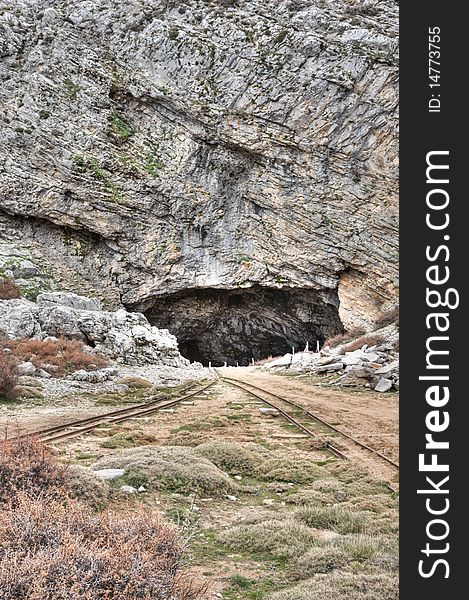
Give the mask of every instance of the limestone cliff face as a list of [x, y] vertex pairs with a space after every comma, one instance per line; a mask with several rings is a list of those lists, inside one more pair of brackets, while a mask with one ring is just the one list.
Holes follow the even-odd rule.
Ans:
[[383, 306], [394, 303], [397, 291], [397, 6], [395, 1], [259, 0], [18, 0], [14, 3], [0, 0], [0, 230], [5, 241], [32, 248], [53, 269], [69, 273], [77, 287], [106, 287], [109, 301], [158, 315], [159, 300], [210, 290], [250, 290], [259, 301], [266, 288], [310, 290], [313, 297], [303, 321], [311, 320], [318, 299], [336, 311], [340, 301], [343, 324], [372, 320]]

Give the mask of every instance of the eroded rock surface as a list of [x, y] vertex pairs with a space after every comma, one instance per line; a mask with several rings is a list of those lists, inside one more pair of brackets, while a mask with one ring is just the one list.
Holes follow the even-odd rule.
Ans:
[[[196, 289], [291, 288], [324, 292], [340, 300], [343, 325], [369, 322], [395, 301], [397, 281], [397, 5], [394, 1], [252, 0], [192, 0], [160, 2], [156, 0], [0, 0], [0, 236], [9, 243], [30, 247], [77, 290], [102, 289], [108, 303], [152, 313], [158, 323], [159, 299]], [[324, 324], [324, 336], [334, 332], [335, 326]]]

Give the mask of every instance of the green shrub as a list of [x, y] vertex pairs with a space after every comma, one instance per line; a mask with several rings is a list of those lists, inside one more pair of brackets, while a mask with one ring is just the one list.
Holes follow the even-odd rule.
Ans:
[[94, 469], [113, 468], [124, 468], [126, 472], [125, 476], [127, 481], [147, 485], [150, 489], [167, 490], [183, 493], [196, 493], [209, 496], [221, 496], [235, 492], [237, 487], [220, 469], [208, 460], [196, 454], [192, 448], [164, 446], [146, 446], [138, 448], [130, 449], [99, 459], [94, 465]]
[[309, 483], [321, 477], [323, 471], [318, 465], [314, 464], [308, 456], [298, 455], [283, 455], [276, 454], [270, 458], [266, 459], [260, 467], [260, 478], [267, 481], [283, 481], [295, 483]]
[[269, 554], [277, 558], [288, 558], [297, 557], [305, 553], [316, 542], [313, 533], [307, 526], [291, 518], [281, 520], [271, 520], [258, 523], [240, 525], [223, 532], [219, 539], [229, 547], [234, 549], [252, 553]]
[[224, 471], [233, 474], [253, 475], [258, 468], [261, 460], [254, 452], [245, 448], [240, 444], [221, 440], [205, 443], [197, 446], [196, 453], [206, 458]]

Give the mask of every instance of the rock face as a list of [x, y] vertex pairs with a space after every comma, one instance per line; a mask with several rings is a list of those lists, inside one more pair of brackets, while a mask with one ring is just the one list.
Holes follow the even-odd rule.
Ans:
[[[96, 310], [96, 301], [73, 294], [48, 293], [38, 296], [36, 304], [25, 299], [11, 300], [0, 300], [0, 337], [11, 338], [20, 338], [60, 336], [81, 340], [94, 347], [99, 353], [126, 364], [133, 365], [151, 364], [184, 367], [190, 362], [179, 354], [176, 338], [166, 330], [162, 330], [150, 325], [145, 316], [139, 313], [129, 313], [123, 309], [113, 312]], [[20, 374], [25, 375], [29, 374], [27, 367], [28, 363], [23, 363], [25, 367]], [[89, 375], [84, 371], [81, 380], [89, 381]], [[105, 380], [109, 369], [98, 375]], [[75, 374], [76, 380], [81, 378]]]
[[[394, 1], [254, 0], [18, 0], [14, 3], [0, 2], [0, 234], [4, 242], [29, 247], [50, 266], [71, 279], [75, 290], [105, 289], [109, 303], [148, 312], [154, 324], [174, 323], [177, 336], [190, 322], [168, 314], [168, 305], [181, 314], [189, 301], [195, 317], [199, 291], [217, 294], [227, 303], [233, 292], [243, 295], [244, 308], [232, 322], [213, 327], [216, 352], [228, 356], [231, 345], [240, 346], [246, 324], [251, 324], [253, 340], [262, 325], [250, 319], [264, 293], [283, 291], [289, 316], [283, 328], [284, 353], [292, 341], [304, 345], [303, 321], [310, 321], [320, 340], [350, 324], [370, 324], [381, 310], [394, 303], [397, 292], [397, 6]], [[275, 330], [284, 312], [274, 297], [261, 324]], [[331, 306], [335, 317], [323, 319]], [[298, 303], [295, 290], [301, 291], [304, 299]], [[215, 349], [203, 349], [204, 358]], [[319, 308], [312, 318], [307, 312]]]

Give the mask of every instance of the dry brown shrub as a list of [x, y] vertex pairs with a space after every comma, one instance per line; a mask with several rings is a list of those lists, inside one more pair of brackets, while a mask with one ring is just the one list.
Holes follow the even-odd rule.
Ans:
[[28, 339], [21, 339], [2, 341], [2, 347], [11, 349], [15, 358], [19, 361], [30, 361], [37, 367], [41, 367], [41, 365], [52, 365], [58, 368], [52, 375], [61, 376], [79, 369], [91, 370], [104, 367], [108, 364], [106, 359], [100, 355], [89, 352], [84, 344], [80, 341], [60, 338], [56, 341], [50, 340]]
[[18, 285], [12, 279], [8, 278], [0, 278], [0, 300], [4, 300], [17, 299], [21, 297], [21, 291]]
[[17, 369], [18, 362], [12, 354], [7, 353], [0, 349], [0, 399], [13, 400], [16, 396], [16, 387], [18, 382]]
[[199, 600], [206, 590], [183, 575], [180, 568], [183, 555], [183, 546], [172, 526], [162, 523], [148, 512], [148, 507], [129, 506], [126, 514], [109, 511], [97, 513], [82, 503], [68, 497], [73, 491], [73, 472], [55, 462], [41, 442], [33, 438], [18, 438], [0, 442], [0, 545], [0, 600], [44, 600], [48, 598], [56, 600], [129, 600], [137, 598], [144, 600]]
[[363, 336], [366, 332], [364, 328], [360, 327], [355, 327], [342, 334], [339, 334], [329, 338], [324, 342], [324, 346], [335, 347], [343, 343], [351, 341], [360, 336]]
[[59, 501], [48, 498], [30, 498], [21, 496], [14, 510], [0, 510], [0, 600], [42, 600], [49, 598], [56, 600], [128, 600], [138, 598], [142, 600], [197, 600], [206, 590], [180, 574], [183, 547], [177, 536], [175, 528], [158, 521], [143, 508], [124, 515], [110, 511], [95, 514], [81, 503], [71, 500]]
[[400, 307], [396, 306], [386, 311], [376, 320], [375, 324], [377, 328], [385, 327], [389, 325], [394, 324], [399, 328], [399, 308]]
[[369, 334], [360, 337], [356, 339], [350, 343], [345, 345], [341, 347], [342, 354], [346, 352], [352, 352], [361, 348], [365, 343], [369, 347], [379, 344], [385, 341], [384, 337], [378, 334]]
[[0, 441], [0, 503], [15, 504], [18, 495], [23, 495], [33, 498], [46, 494], [57, 497], [65, 495], [67, 483], [66, 467], [54, 462], [46, 446], [36, 438], [28, 436], [23, 438], [18, 438]]

